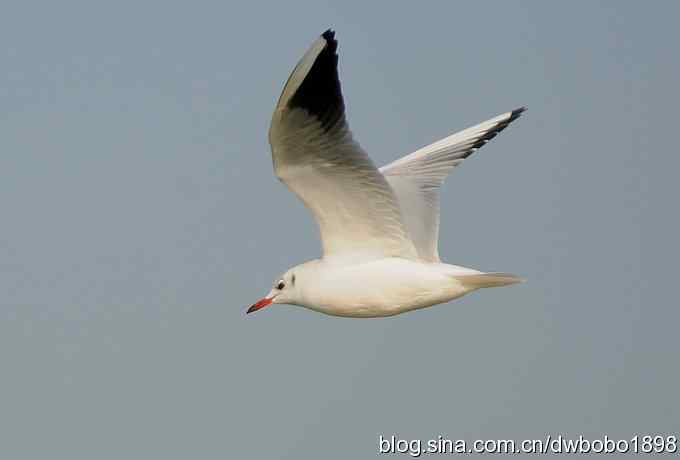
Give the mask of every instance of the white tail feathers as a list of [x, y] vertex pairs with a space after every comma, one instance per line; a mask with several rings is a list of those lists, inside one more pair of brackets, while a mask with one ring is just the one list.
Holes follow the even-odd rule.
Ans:
[[498, 287], [524, 282], [525, 280], [515, 275], [507, 273], [475, 273], [473, 274], [463, 274], [457, 275], [454, 277], [464, 285], [475, 288]]

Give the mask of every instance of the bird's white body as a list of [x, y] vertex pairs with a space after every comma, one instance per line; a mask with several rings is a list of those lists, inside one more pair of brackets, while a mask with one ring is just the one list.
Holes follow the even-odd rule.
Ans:
[[441, 262], [438, 251], [439, 215], [439, 188], [452, 169], [520, 116], [524, 108], [505, 113], [422, 148], [411, 154], [378, 169], [353, 138], [346, 121], [344, 104], [337, 72], [337, 42], [332, 31], [328, 31], [315, 41], [297, 65], [288, 79], [273, 114], [269, 135], [275, 174], [311, 211], [319, 227], [323, 251], [322, 258], [304, 263], [288, 270], [265, 298], [254, 304], [247, 312], [251, 312], [273, 303], [295, 304], [330, 315], [353, 317], [378, 317], [389, 316], [449, 301], [479, 288], [501, 286], [520, 282], [517, 276], [501, 273], [486, 273]]
[[[294, 286], [289, 283], [288, 287], [295, 296], [297, 304], [313, 310], [335, 316], [358, 317], [376, 317], [389, 316], [449, 301], [476, 289], [473, 285], [465, 285], [455, 275], [481, 273], [474, 270], [441, 263], [426, 263], [399, 258], [384, 258], [381, 259], [347, 263], [318, 259], [299, 265], [290, 271], [296, 275], [296, 281]], [[286, 302], [288, 294], [274, 302]]]

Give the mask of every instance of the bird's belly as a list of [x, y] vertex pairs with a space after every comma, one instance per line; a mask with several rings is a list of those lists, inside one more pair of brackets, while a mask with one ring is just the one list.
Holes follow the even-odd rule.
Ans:
[[469, 289], [447, 274], [438, 272], [430, 266], [414, 262], [406, 262], [402, 264], [385, 264], [385, 266], [371, 266], [328, 272], [308, 295], [304, 306], [313, 310], [334, 316], [357, 317], [385, 317], [446, 302], [468, 293]]
[[466, 294], [470, 290], [461, 289], [456, 293], [451, 293], [447, 295], [439, 295], [425, 296], [409, 301], [393, 302], [378, 298], [369, 297], [351, 302], [336, 301], [325, 303], [318, 303], [314, 305], [305, 305], [309, 309], [334, 316], [361, 318], [386, 317], [443, 303], [453, 300]]

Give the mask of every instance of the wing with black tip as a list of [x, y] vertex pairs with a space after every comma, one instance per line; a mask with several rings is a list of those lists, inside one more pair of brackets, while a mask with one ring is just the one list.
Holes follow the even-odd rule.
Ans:
[[452, 169], [493, 138], [521, 115], [526, 109], [520, 108], [505, 113], [426, 146], [400, 159], [380, 168], [397, 197], [406, 227], [421, 259], [430, 262], [439, 262], [438, 239], [440, 214], [439, 197], [439, 188]]
[[273, 114], [269, 135], [275, 173], [304, 203], [311, 210], [320, 229], [324, 257], [346, 256], [366, 258], [392, 256], [416, 258], [417, 254], [403, 222], [399, 205], [392, 189], [367, 155], [353, 139], [345, 118], [345, 108], [338, 75], [337, 43], [333, 32], [329, 30], [316, 40], [299, 62], [288, 79]]

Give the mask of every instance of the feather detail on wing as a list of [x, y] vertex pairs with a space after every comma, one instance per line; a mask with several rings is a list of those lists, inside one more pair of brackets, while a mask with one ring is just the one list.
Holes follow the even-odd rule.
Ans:
[[391, 256], [417, 258], [417, 252], [402, 221], [401, 211], [391, 187], [366, 154], [353, 139], [345, 118], [345, 109], [337, 69], [337, 43], [333, 32], [329, 30], [316, 40], [294, 69], [283, 90], [273, 115], [269, 135], [275, 173], [303, 202], [311, 211], [320, 229], [324, 258], [333, 257], [372, 258]]
[[439, 188], [452, 169], [498, 134], [527, 109], [523, 107], [498, 116], [477, 125], [454, 134], [420, 149], [413, 153], [380, 168], [397, 197], [407, 229], [421, 259], [432, 262], [439, 262], [438, 243], [440, 206], [439, 201]]

